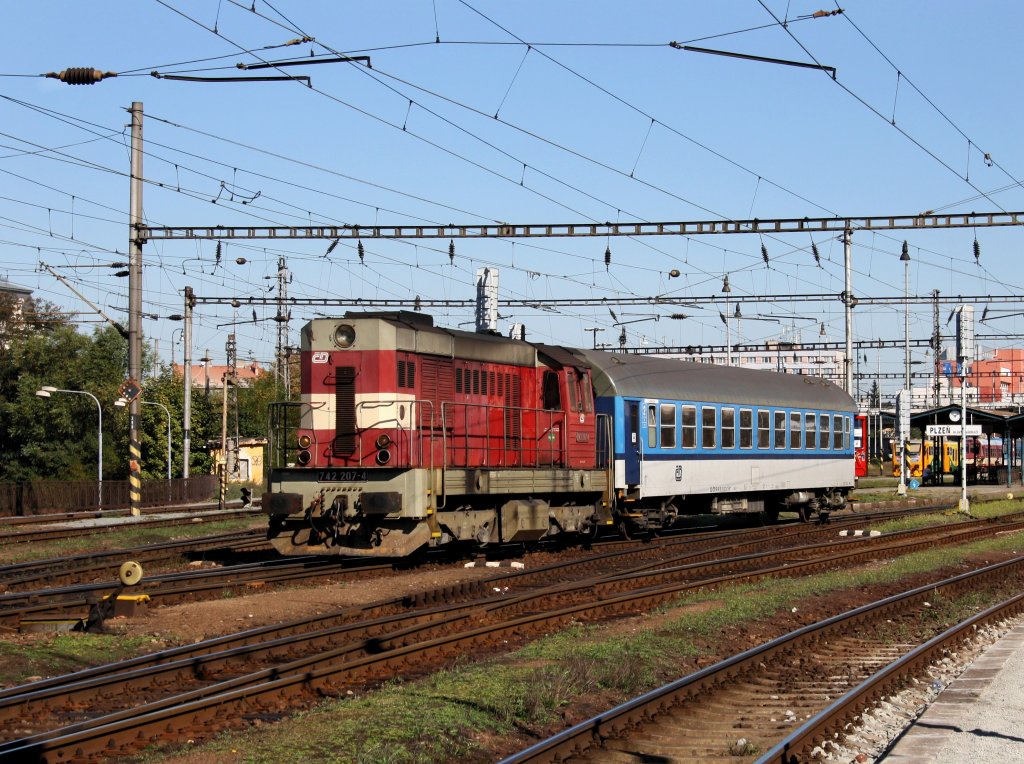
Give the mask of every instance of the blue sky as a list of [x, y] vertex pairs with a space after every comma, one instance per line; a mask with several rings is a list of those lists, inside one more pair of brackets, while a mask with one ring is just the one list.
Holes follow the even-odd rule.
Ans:
[[[128, 283], [105, 264], [121, 260], [127, 246], [128, 105], [139, 100], [145, 108], [145, 216], [152, 225], [550, 223], [879, 215], [1024, 209], [1021, 118], [1015, 65], [1024, 8], [1010, 2], [850, 2], [841, 16], [804, 18], [837, 6], [782, 0], [702, 2], [499, 2], [444, 0], [369, 3], [139, 0], [96, 5], [47, 2], [7, 4], [0, 39], [0, 274], [73, 311], [88, 310], [37, 264], [43, 260], [123, 321]], [[842, 292], [842, 244], [827, 235], [813, 237], [823, 261], [816, 267], [807, 234], [775, 237], [739, 236], [456, 241], [452, 263], [446, 241], [364, 242], [365, 263], [346, 240], [325, 257], [328, 241], [255, 241], [224, 244], [219, 266], [214, 242], [153, 242], [145, 247], [144, 312], [156, 317], [181, 312], [183, 286], [209, 297], [271, 296], [279, 256], [287, 257], [293, 297], [472, 299], [476, 268], [499, 267], [502, 297], [537, 299], [718, 295], [726, 272], [735, 294], [794, 294], [794, 301], [744, 307], [744, 315], [780, 316], [781, 322], [745, 320], [732, 326], [732, 339], [759, 343], [795, 329], [813, 341], [822, 322], [829, 340], [843, 339], [842, 303], [801, 301], [798, 295]], [[901, 242], [910, 242], [912, 295], [1020, 295], [1020, 230], [1009, 228], [854, 235], [854, 293], [861, 297], [902, 295]], [[227, 331], [236, 330], [240, 357], [270, 360], [277, 331], [269, 310], [209, 306], [197, 312], [195, 352], [222, 359]], [[589, 346], [588, 326], [604, 328], [597, 341], [614, 342], [618, 332], [606, 308], [561, 307], [554, 310], [502, 309], [502, 328], [521, 321], [533, 340]], [[295, 82], [218, 84], [178, 82], [150, 77], [151, 70], [209, 76], [243, 74], [234, 64], [334, 53], [371, 56], [372, 67], [336, 63], [287, 69], [312, 78], [312, 89]], [[642, 316], [686, 310], [688, 320], [639, 321], [628, 326], [630, 344], [722, 344], [725, 332], [716, 307], [617, 310]], [[903, 339], [901, 308], [861, 305], [855, 310], [855, 339]], [[669, 41], [836, 67], [837, 80], [822, 72], [674, 50]], [[121, 75], [92, 86], [74, 87], [35, 75], [85, 65]], [[168, 360], [176, 323], [147, 317], [143, 328]], [[865, 370], [900, 371], [903, 354], [870, 352]], [[912, 309], [911, 337], [931, 335], [931, 306]], [[472, 320], [471, 309], [433, 309], [436, 322], [452, 327]], [[984, 333], [1018, 333], [1020, 318], [1009, 317], [979, 329]], [[293, 308], [292, 342], [315, 309]], [[1010, 338], [987, 341], [992, 348], [1018, 344]], [[279, 47], [301, 35], [316, 42]], [[971, 251], [975, 235], [982, 250], [977, 264]]]

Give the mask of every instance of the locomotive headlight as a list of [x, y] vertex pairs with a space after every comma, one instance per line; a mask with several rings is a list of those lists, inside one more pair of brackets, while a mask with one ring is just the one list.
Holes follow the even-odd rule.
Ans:
[[391, 459], [391, 452], [385, 449], [382, 449], [376, 453], [376, 460], [379, 465], [383, 466], [389, 463]]
[[300, 449], [308, 449], [312, 442], [311, 437], [307, 434], [303, 434], [298, 437], [297, 443]]
[[340, 348], [345, 349], [350, 347], [355, 343], [356, 333], [354, 327], [348, 324], [339, 324], [335, 330], [334, 335], [334, 342]]
[[392, 440], [389, 435], [385, 434], [380, 434], [376, 439], [375, 444], [378, 449], [385, 449], [391, 444]]
[[300, 450], [297, 456], [298, 463], [303, 466], [309, 463], [311, 459], [311, 455], [310, 451], [306, 450]]

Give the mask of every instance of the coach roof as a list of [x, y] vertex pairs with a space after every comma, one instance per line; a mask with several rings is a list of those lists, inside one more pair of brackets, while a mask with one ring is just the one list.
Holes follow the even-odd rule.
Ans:
[[621, 396], [748, 405], [771, 405], [855, 412], [856, 407], [852, 398], [838, 386], [822, 378], [684, 361], [636, 354], [621, 354], [582, 349], [573, 351], [591, 366], [596, 396]]

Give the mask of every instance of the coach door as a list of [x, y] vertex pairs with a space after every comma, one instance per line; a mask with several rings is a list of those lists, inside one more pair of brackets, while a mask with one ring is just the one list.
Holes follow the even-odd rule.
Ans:
[[640, 451], [641, 447], [640, 426], [640, 403], [636, 401], [624, 400], [625, 422], [625, 442], [624, 447], [625, 479], [626, 485], [638, 485], [640, 481]]

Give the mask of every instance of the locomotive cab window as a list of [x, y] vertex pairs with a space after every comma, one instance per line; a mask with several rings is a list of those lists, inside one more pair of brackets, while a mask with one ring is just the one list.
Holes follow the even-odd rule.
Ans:
[[815, 415], [811, 413], [807, 413], [804, 418], [805, 432], [805, 448], [810, 449], [815, 448], [816, 434], [816, 419]]
[[749, 449], [753, 447], [753, 412], [749, 409], [740, 409], [739, 421], [740, 437], [739, 441], [741, 449]]
[[696, 406], [681, 406], [681, 417], [682, 439], [681, 444], [683, 448], [696, 448], [696, 432], [697, 428], [696, 415]]
[[802, 432], [801, 423], [801, 416], [799, 412], [791, 412], [789, 423], [789, 437], [790, 449], [798, 449], [802, 448], [802, 441], [801, 436]]
[[660, 446], [663, 448], [675, 448], [676, 444], [676, 406], [673, 404], [661, 404], [660, 410], [661, 418], [661, 439]]
[[819, 449], [830, 449], [830, 416], [826, 414], [819, 415]]
[[757, 415], [758, 441], [758, 449], [768, 449], [771, 445], [771, 412], [768, 410], [758, 410]]
[[702, 407], [702, 424], [701, 428], [702, 436], [702, 448], [715, 449], [716, 445], [717, 410], [712, 406]]
[[735, 409], [723, 407], [721, 419], [721, 448], [735, 448], [736, 443], [735, 436]]
[[546, 410], [561, 410], [561, 403], [558, 374], [553, 371], [545, 371], [543, 376], [542, 407]]
[[779, 449], [786, 449], [786, 411], [775, 411], [773, 414], [774, 444], [774, 448]]

